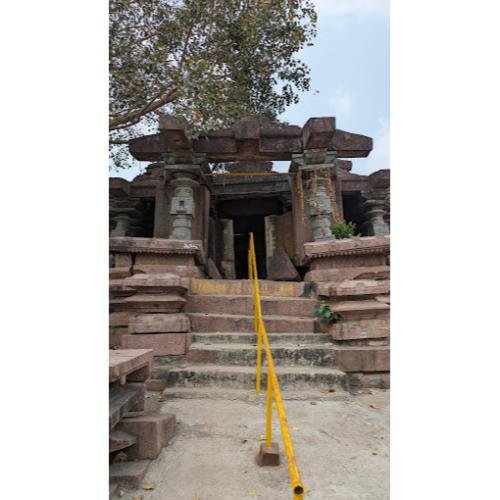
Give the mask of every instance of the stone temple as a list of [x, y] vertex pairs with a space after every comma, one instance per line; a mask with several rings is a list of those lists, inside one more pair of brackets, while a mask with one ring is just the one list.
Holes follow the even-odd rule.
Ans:
[[[121, 178], [110, 178], [110, 348], [152, 353], [148, 366], [149, 385], [164, 388], [171, 398], [202, 392], [208, 387], [252, 390], [255, 383], [255, 336], [253, 332], [253, 301], [247, 261], [249, 233], [254, 233], [265, 321], [285, 398], [287, 390], [299, 391], [340, 390], [389, 386], [389, 257], [390, 243], [389, 170], [380, 170], [368, 176], [351, 173], [352, 159], [369, 156], [374, 144], [370, 137], [338, 129], [334, 117], [310, 118], [303, 127], [285, 124], [250, 115], [227, 128], [194, 137], [183, 118], [161, 115], [158, 133], [130, 140], [129, 151], [136, 160], [151, 162], [144, 173], [130, 182]], [[331, 226], [343, 220], [356, 223], [356, 236], [335, 240]], [[334, 323], [327, 323], [314, 311], [319, 301], [342, 318]], [[272, 171], [274, 161], [289, 162], [288, 173]]]

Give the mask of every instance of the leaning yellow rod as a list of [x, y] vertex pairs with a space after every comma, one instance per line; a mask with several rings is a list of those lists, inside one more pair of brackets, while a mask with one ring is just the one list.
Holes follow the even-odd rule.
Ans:
[[259, 285], [253, 233], [250, 233], [249, 250], [248, 254], [249, 260], [249, 277], [253, 285], [254, 309], [254, 328], [257, 335], [256, 391], [260, 394], [261, 362], [261, 345], [263, 341], [268, 367], [266, 403], [266, 447], [270, 447], [272, 438], [272, 400], [274, 395], [281, 430], [284, 447], [287, 459], [294, 500], [303, 500], [304, 496], [304, 490], [296, 462], [293, 446], [289, 430], [278, 380], [276, 374], [275, 367], [262, 315]]

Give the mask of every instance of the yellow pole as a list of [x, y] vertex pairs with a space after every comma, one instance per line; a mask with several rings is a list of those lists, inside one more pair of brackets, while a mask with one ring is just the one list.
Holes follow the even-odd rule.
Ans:
[[272, 437], [272, 402], [273, 394], [272, 379], [269, 371], [268, 370], [267, 383], [267, 398], [266, 421], [266, 447], [269, 448], [271, 447]]
[[272, 433], [272, 397], [275, 400], [285, 452], [287, 459], [294, 500], [303, 500], [304, 495], [304, 491], [297, 466], [292, 442], [288, 427], [286, 416], [278, 380], [276, 375], [274, 363], [263, 319], [261, 305], [255, 251], [253, 233], [250, 233], [250, 251], [252, 263], [252, 280], [254, 295], [254, 308], [255, 314], [254, 318], [257, 323], [258, 345], [257, 363], [258, 381], [258, 386], [260, 391], [260, 368], [262, 342], [263, 342], [268, 366], [267, 393], [266, 436], [266, 446], [270, 448]]

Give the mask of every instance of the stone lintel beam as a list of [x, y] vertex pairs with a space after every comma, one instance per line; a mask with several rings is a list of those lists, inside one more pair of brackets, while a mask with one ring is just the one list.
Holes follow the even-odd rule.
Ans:
[[166, 150], [163, 145], [161, 135], [159, 134], [153, 134], [151, 135], [147, 135], [135, 138], [129, 140], [129, 151], [133, 157], [140, 161], [149, 161], [153, 162], [162, 161], [163, 157], [162, 155]]
[[307, 121], [302, 130], [302, 143], [304, 149], [328, 149], [329, 144], [332, 142], [336, 126], [334, 117], [322, 117], [320, 118], [311, 118]]
[[372, 149], [374, 143], [370, 137], [335, 129], [335, 119], [331, 117], [312, 118], [307, 121], [303, 129], [297, 126], [285, 125], [253, 118], [240, 120], [230, 128], [213, 131], [191, 140], [187, 131], [187, 124], [178, 118], [166, 116], [161, 118], [160, 133], [129, 140], [129, 150], [134, 157], [141, 161], [163, 161], [165, 153], [191, 153], [203, 155], [207, 161], [232, 161], [245, 160], [290, 161], [293, 154], [300, 154], [306, 149], [322, 149], [336, 152], [336, 156], [342, 158], [366, 157]]
[[329, 145], [329, 149], [336, 151], [338, 158], [350, 158], [367, 157], [373, 148], [373, 141], [370, 137], [359, 134], [352, 133], [338, 129], [336, 129], [332, 140]]

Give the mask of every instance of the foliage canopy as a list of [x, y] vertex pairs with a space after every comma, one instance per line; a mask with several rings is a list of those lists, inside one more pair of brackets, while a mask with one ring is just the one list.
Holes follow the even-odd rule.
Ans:
[[316, 33], [316, 14], [311, 0], [110, 0], [110, 62], [109, 66], [110, 88], [110, 120], [111, 144], [123, 143], [130, 138], [150, 131], [157, 120], [155, 112], [164, 111], [185, 116], [193, 131], [197, 132], [227, 125], [248, 114], [260, 114], [273, 118], [291, 104], [298, 102], [300, 92], [310, 89], [309, 68], [297, 56], [298, 51], [311, 43]]

